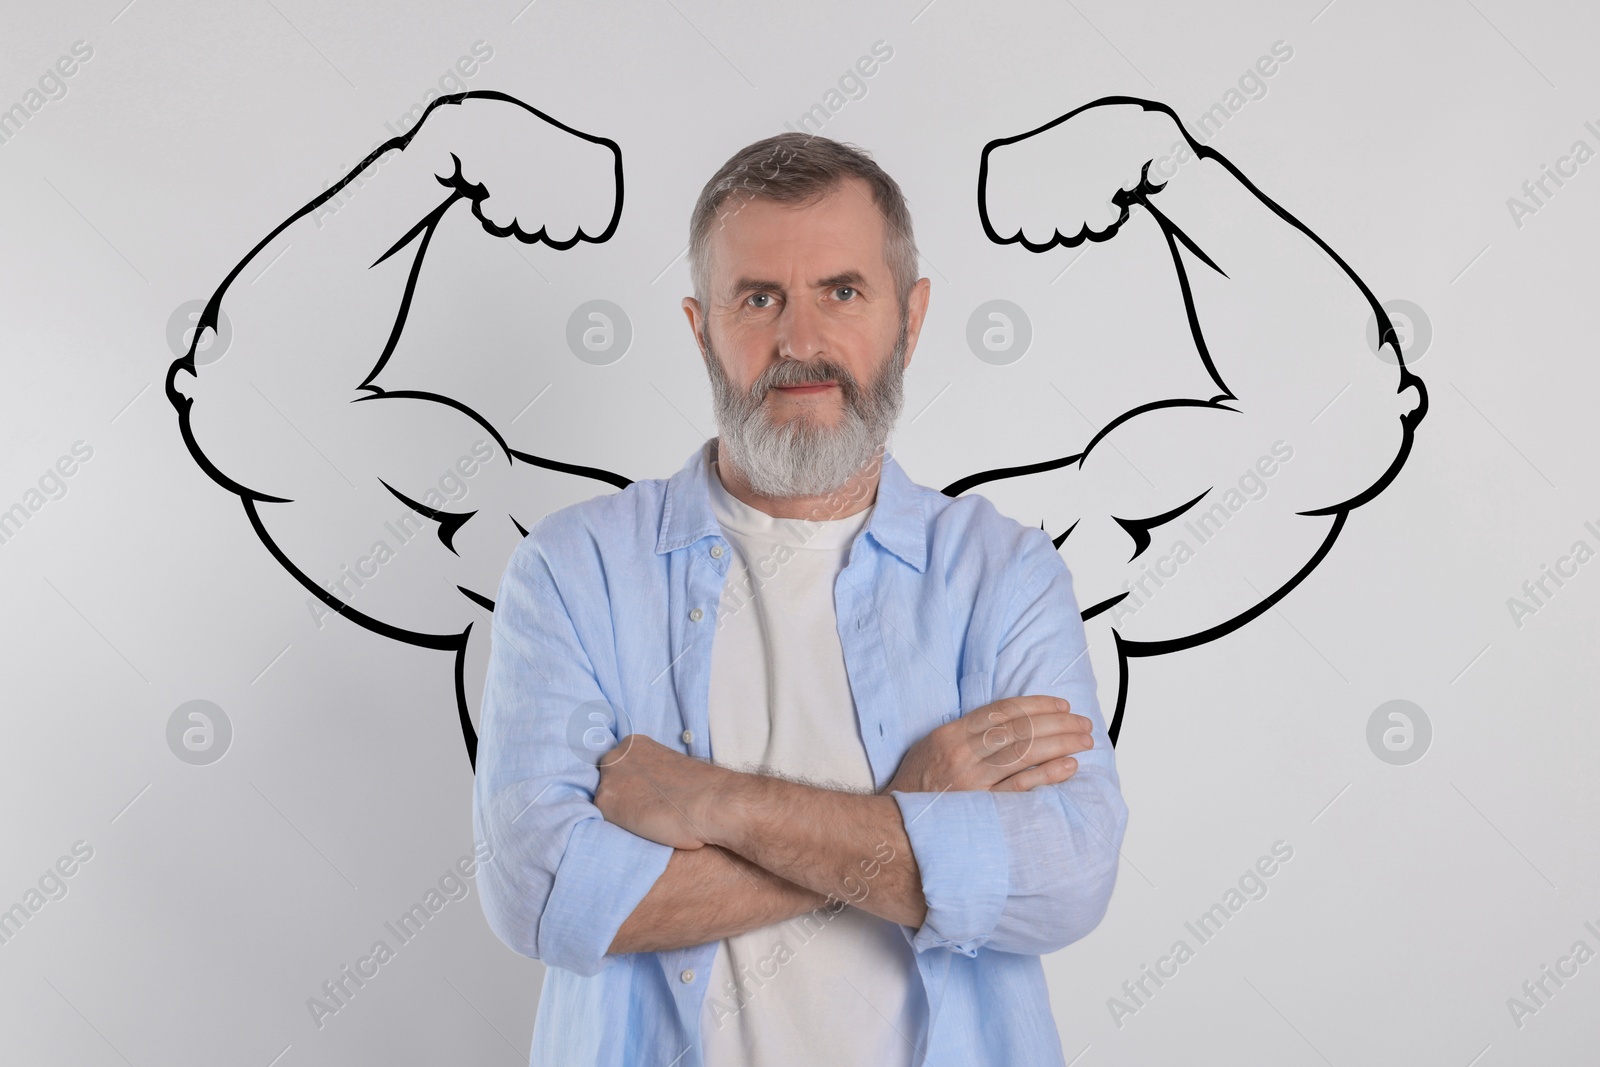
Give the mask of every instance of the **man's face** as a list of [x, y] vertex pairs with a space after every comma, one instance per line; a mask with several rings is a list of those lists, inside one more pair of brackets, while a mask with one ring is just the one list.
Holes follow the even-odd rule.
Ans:
[[716, 398], [723, 447], [756, 490], [774, 496], [810, 495], [835, 489], [882, 444], [900, 408], [899, 376], [910, 359], [927, 305], [928, 280], [917, 281], [903, 314], [884, 253], [886, 224], [864, 181], [848, 179], [819, 201], [797, 207], [760, 199], [729, 198], [711, 238], [706, 306], [689, 297], [683, 304], [707, 362]]

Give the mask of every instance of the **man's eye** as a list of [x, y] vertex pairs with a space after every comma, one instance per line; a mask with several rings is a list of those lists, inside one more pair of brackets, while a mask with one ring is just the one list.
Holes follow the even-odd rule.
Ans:
[[770, 306], [770, 303], [758, 303], [758, 301], [766, 301], [770, 302], [772, 298], [771, 294], [762, 293], [752, 294], [749, 299], [751, 306], [759, 308], [765, 308]]
[[849, 300], [856, 295], [856, 291], [853, 287], [847, 286], [839, 286], [834, 291], [836, 295], [843, 294], [839, 297], [843, 300]]

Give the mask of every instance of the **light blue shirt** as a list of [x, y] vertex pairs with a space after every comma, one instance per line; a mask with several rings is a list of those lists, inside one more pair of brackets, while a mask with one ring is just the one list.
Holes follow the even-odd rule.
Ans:
[[[598, 755], [628, 733], [642, 733], [697, 758], [710, 759], [707, 701], [718, 608], [731, 554], [710, 506], [708, 441], [669, 479], [650, 480], [546, 515], [516, 548], [499, 587], [481, 722], [473, 810], [475, 835], [493, 849], [478, 878], [488, 924], [508, 946], [547, 965], [534, 1034], [531, 1064], [700, 1067], [699, 1023], [717, 942], [670, 951], [607, 955], [616, 933], [662, 873], [673, 850], [606, 822], [593, 803]], [[1002, 516], [981, 495], [952, 498], [912, 482], [892, 456], [885, 456], [873, 513], [835, 584], [837, 626], [861, 734], [878, 789], [890, 781], [905, 751], [937, 726], [1002, 697], [1042, 694], [1064, 697], [1094, 724], [1095, 745], [1067, 782], [1026, 792], [895, 793], [922, 880], [928, 911], [920, 929], [906, 928], [930, 1010], [912, 1039], [927, 1065], [1027, 1067], [1064, 1062], [1039, 957], [1085, 937], [1103, 918], [1114, 885], [1127, 814], [1102, 716], [1070, 574], [1047, 534]]]

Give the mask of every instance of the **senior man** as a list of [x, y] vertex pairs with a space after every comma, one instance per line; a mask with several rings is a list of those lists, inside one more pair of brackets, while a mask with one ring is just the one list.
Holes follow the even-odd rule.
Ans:
[[475, 789], [474, 828], [495, 854], [480, 880], [487, 919], [508, 946], [547, 963], [531, 1060], [564, 1065], [1058, 1064], [1063, 1061], [1039, 957], [1084, 937], [1105, 914], [1127, 819], [1069, 574], [1048, 533], [1001, 516], [981, 495], [954, 499], [913, 482], [885, 449], [929, 299], [901, 189], [865, 152], [822, 138], [787, 133], [741, 149], [707, 182], [690, 220], [694, 296], [682, 302], [712, 384], [718, 431], [674, 474], [554, 512], [536, 524], [510, 560], [496, 602]]

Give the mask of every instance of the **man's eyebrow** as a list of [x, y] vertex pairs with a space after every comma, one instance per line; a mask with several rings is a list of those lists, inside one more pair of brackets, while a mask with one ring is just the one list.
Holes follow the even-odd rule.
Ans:
[[[785, 288], [784, 284], [777, 281], [752, 277], [744, 277], [736, 280], [727, 291], [728, 299], [735, 299], [745, 294], [758, 291], [782, 292]], [[867, 287], [865, 275], [860, 270], [850, 269], [813, 282], [814, 288], [831, 289], [840, 286], [848, 286], [860, 289]]]
[[730, 298], [754, 291], [782, 291], [783, 285], [777, 281], [747, 277], [736, 280], [727, 291]]
[[841, 286], [848, 286], [856, 288], [866, 288], [866, 278], [860, 271], [852, 269], [825, 278], [816, 283], [816, 288], [833, 288]]

